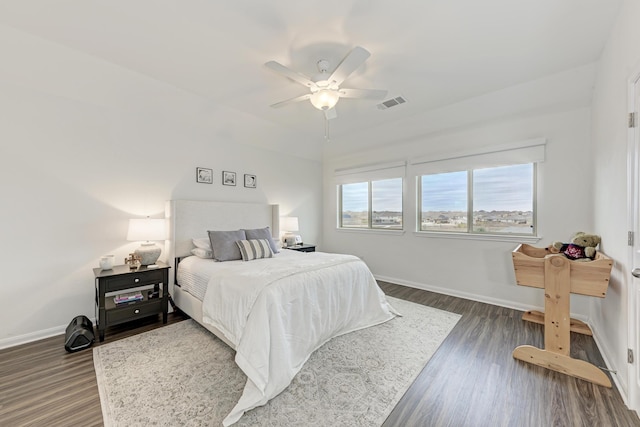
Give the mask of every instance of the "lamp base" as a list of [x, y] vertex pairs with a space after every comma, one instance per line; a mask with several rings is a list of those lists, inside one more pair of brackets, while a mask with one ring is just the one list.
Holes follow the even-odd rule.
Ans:
[[135, 254], [140, 257], [140, 265], [144, 266], [154, 264], [160, 256], [161, 252], [161, 248], [154, 243], [142, 243], [141, 246], [134, 251]]

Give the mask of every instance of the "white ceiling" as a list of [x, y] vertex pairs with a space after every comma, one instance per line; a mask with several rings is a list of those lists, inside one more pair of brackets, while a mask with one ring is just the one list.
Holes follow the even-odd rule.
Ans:
[[[377, 145], [390, 142], [384, 128], [393, 129], [399, 141], [421, 132], [414, 126], [404, 136], [398, 123], [409, 120], [419, 123], [419, 117], [464, 101], [584, 66], [598, 60], [622, 0], [372, 0], [271, 0], [116, 0], [108, 1], [86, 0], [4, 0], [0, 2], [0, 24], [59, 45], [176, 88], [211, 108], [237, 111], [264, 130], [273, 130], [273, 147], [278, 150], [276, 139], [295, 138], [295, 144], [309, 147], [297, 153], [306, 157], [318, 157], [322, 144], [338, 144], [342, 140], [366, 139], [366, 144]], [[324, 114], [305, 102], [274, 110], [269, 104], [306, 93], [306, 88], [282, 77], [263, 66], [271, 59], [307, 75], [314, 75], [318, 59], [327, 59], [335, 66], [357, 44], [373, 53], [366, 63], [345, 81], [344, 87], [388, 89], [388, 98], [403, 95], [409, 102], [385, 111], [376, 108], [377, 101], [344, 99], [337, 104], [338, 118], [331, 121], [331, 142], [324, 142]]]

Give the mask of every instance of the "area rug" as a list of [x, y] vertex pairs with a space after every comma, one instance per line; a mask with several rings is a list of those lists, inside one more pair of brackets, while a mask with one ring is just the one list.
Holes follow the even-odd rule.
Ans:
[[[460, 318], [459, 315], [397, 299], [388, 297], [391, 304], [403, 315], [383, 324], [347, 334], [333, 339], [314, 352], [288, 388], [266, 405], [247, 412], [235, 426], [305, 426], [310, 425], [353, 426], [380, 426]], [[193, 320], [187, 320], [94, 348], [93, 355], [105, 426], [219, 426], [241, 396], [247, 376], [234, 364], [234, 351]]]

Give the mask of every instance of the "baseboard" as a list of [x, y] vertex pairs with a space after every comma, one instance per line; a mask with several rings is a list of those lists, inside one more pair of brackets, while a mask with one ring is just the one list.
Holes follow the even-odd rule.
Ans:
[[[14, 337], [7, 338], [0, 340], [0, 350], [48, 338], [59, 335], [65, 334], [68, 324], [59, 326]], [[93, 325], [97, 325], [96, 319], [92, 317], [91, 321]], [[61, 346], [64, 346], [64, 339], [61, 338]]]
[[618, 375], [618, 373], [615, 365], [612, 365], [611, 358], [606, 350], [606, 347], [601, 346], [600, 340], [597, 338], [601, 335], [596, 325], [590, 324], [595, 342], [598, 348], [608, 370], [610, 370], [611, 376], [615, 384], [617, 389], [621, 396], [625, 404], [629, 409], [628, 392], [626, 381], [623, 383]]
[[[484, 296], [430, 285], [426, 284], [378, 275], [374, 275], [375, 278], [382, 281], [447, 295], [461, 298], [508, 308], [521, 311], [535, 310], [544, 311], [544, 308], [522, 304], [511, 301], [493, 298], [489, 298]], [[598, 340], [599, 333], [598, 329], [592, 324], [586, 316], [578, 314], [570, 313], [571, 317], [582, 321], [588, 324], [592, 330], [595, 343], [603, 358], [607, 369], [611, 371], [616, 371], [611, 364], [606, 349], [602, 347], [599, 338]], [[619, 379], [615, 373], [612, 377], [627, 407], [627, 390], [622, 388]]]
[[[522, 311], [527, 311], [531, 310], [544, 311], [544, 307], [533, 306], [496, 298], [490, 298], [485, 296], [431, 285], [378, 275], [373, 276], [378, 280], [388, 282], [414, 288], [475, 301], [512, 309]], [[571, 312], [570, 316], [575, 319], [588, 323], [588, 318], [583, 315]]]
[[[20, 345], [25, 344], [58, 335], [61, 335], [65, 333], [67, 325], [62, 325], [64, 326], [59, 326], [18, 336], [7, 338], [0, 340], [0, 350], [3, 349]], [[64, 346], [64, 341], [65, 340], [61, 339], [61, 346]]]
[[431, 285], [378, 275], [373, 276], [378, 280], [383, 281], [419, 289], [475, 301], [508, 308], [521, 311], [535, 310], [544, 311], [544, 307], [538, 307], [517, 303], [512, 301], [494, 298], [490, 298], [480, 295]]
[[[0, 350], [16, 346], [25, 344], [58, 335], [63, 335], [66, 331], [68, 325], [59, 326], [18, 336], [2, 339], [0, 341]], [[168, 313], [172, 313], [174, 310], [170, 304], [168, 308]], [[93, 325], [97, 325], [97, 321], [94, 317], [92, 320]], [[64, 345], [64, 341], [61, 339], [61, 345]]]

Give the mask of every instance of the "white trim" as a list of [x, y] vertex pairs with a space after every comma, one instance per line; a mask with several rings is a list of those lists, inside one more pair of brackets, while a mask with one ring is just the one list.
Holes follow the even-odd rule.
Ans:
[[415, 165], [440, 161], [450, 160], [460, 158], [501, 152], [527, 148], [546, 144], [546, 138], [537, 138], [532, 139], [486, 147], [480, 147], [457, 152], [447, 153], [418, 157], [410, 160], [410, 165]]
[[[462, 291], [453, 290], [449, 288], [444, 288], [432, 285], [384, 276], [374, 274], [374, 279], [382, 281], [418, 289], [456, 297], [469, 300], [493, 305], [512, 309], [525, 312], [529, 310], [544, 311], [543, 307], [534, 306], [501, 299], [493, 298]], [[575, 313], [570, 313], [571, 317], [587, 323], [587, 317], [583, 315]]]
[[415, 237], [428, 238], [435, 238], [454, 239], [469, 240], [492, 241], [496, 241], [520, 243], [538, 243], [542, 238], [542, 236], [514, 235], [477, 234], [473, 233], [434, 232], [424, 231], [415, 231], [413, 233]]
[[426, 175], [479, 169], [500, 167], [543, 162], [545, 158], [546, 143], [544, 139], [540, 139], [494, 147], [488, 147], [483, 150], [476, 150], [468, 152], [437, 156], [424, 157], [412, 160], [410, 172], [411, 175]]
[[408, 162], [404, 161], [399, 161], [382, 163], [372, 164], [362, 166], [334, 169], [334, 176], [338, 176], [368, 172], [381, 170], [388, 169], [405, 167]]
[[626, 406], [631, 409], [629, 406], [629, 397], [627, 393], [628, 388], [624, 388], [618, 375], [617, 368], [610, 361], [616, 358], [611, 357], [607, 351], [607, 347], [603, 346], [598, 338], [601, 334], [596, 324], [588, 323], [593, 333], [593, 337], [597, 347], [603, 359], [608, 370], [610, 370], [611, 377]]
[[[3, 349], [17, 346], [44, 339], [64, 334], [68, 325], [62, 325], [64, 326], [59, 326], [29, 333], [22, 335], [11, 337], [0, 340], [0, 350]], [[64, 346], [64, 341], [62, 338], [59, 345]], [[93, 324], [96, 325], [95, 319], [92, 319]]]
[[339, 232], [354, 233], [372, 234], [387, 235], [404, 235], [406, 230], [397, 230], [372, 228], [341, 228], [337, 227], [335, 230]]
[[[640, 239], [638, 227], [640, 220], [637, 216], [640, 202], [640, 189], [637, 183], [640, 176], [640, 165], [638, 161], [640, 156], [638, 144], [640, 138], [638, 134], [638, 122], [634, 128], [627, 128], [627, 211], [628, 230], [636, 233], [635, 239]], [[628, 281], [627, 292], [627, 347], [633, 350], [636, 360], [640, 352], [640, 343], [637, 338], [638, 328], [636, 324], [638, 314], [640, 309], [637, 305], [636, 292], [637, 285], [631, 271], [627, 271], [626, 276]], [[627, 385], [625, 389], [618, 387], [625, 400], [626, 406], [635, 411], [640, 410], [640, 391], [637, 380], [638, 372], [638, 359], [632, 364], [627, 364]], [[637, 113], [636, 96], [637, 87], [640, 83], [640, 63], [634, 69], [627, 83], [627, 113]], [[631, 270], [635, 267], [635, 251], [638, 247], [638, 241], [632, 246], [628, 246], [627, 260]]]
[[403, 182], [406, 175], [406, 161], [395, 162], [380, 164], [352, 168], [338, 169], [334, 170], [334, 183], [340, 185], [354, 183], [358, 183], [390, 179], [403, 178]]

